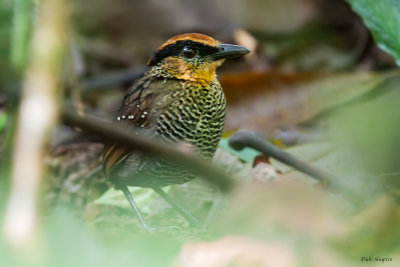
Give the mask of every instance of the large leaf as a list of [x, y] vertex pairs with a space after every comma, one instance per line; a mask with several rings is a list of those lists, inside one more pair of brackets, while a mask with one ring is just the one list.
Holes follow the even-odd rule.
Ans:
[[380, 48], [394, 56], [398, 65], [400, 65], [400, 0], [346, 0], [351, 4], [353, 8], [363, 19], [368, 28], [370, 29]]

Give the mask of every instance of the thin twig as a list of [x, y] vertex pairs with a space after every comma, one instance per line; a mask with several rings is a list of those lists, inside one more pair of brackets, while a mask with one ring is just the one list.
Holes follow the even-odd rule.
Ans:
[[229, 140], [229, 143], [231, 147], [237, 150], [241, 150], [246, 147], [250, 147], [259, 151], [266, 155], [274, 158], [281, 162], [286, 164], [310, 176], [315, 178], [324, 183], [330, 184], [333, 180], [333, 177], [330, 175], [304, 161], [303, 161], [288, 153], [276, 146], [270, 143], [266, 140], [253, 132], [249, 131], [240, 131], [232, 135]]
[[281, 162], [320, 181], [320, 182], [329, 187], [333, 191], [341, 194], [349, 201], [353, 202], [354, 204], [358, 204], [362, 203], [362, 194], [358, 191], [350, 188], [341, 182], [341, 180], [333, 174], [327, 173], [316, 167], [288, 153], [276, 146], [270, 143], [262, 137], [251, 131], [243, 130], [232, 135], [229, 140], [229, 143], [231, 147], [237, 150], [241, 150], [246, 147], [250, 147], [259, 151], [266, 155], [276, 159]]

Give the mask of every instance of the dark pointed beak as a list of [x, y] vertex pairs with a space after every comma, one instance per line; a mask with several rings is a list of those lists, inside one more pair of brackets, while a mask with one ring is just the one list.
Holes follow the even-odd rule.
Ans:
[[220, 50], [214, 53], [210, 55], [213, 60], [218, 60], [223, 59], [236, 57], [248, 54], [250, 51], [250, 50], [242, 46], [229, 44], [220, 44], [218, 47], [219, 49]]

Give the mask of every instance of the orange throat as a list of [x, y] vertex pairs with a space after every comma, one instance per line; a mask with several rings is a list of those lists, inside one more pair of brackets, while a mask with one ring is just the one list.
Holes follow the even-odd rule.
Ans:
[[204, 86], [209, 85], [216, 77], [216, 70], [223, 62], [223, 60], [203, 63], [198, 66], [194, 64], [189, 63], [179, 58], [174, 57], [166, 59], [164, 63], [164, 67], [170, 74], [178, 79], [196, 83], [198, 83]]

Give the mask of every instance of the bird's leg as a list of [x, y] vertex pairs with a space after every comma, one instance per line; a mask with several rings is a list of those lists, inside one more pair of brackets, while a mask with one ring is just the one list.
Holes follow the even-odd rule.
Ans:
[[183, 208], [177, 203], [159, 187], [153, 187], [153, 190], [158, 194], [167, 202], [179, 213], [188, 221], [191, 226], [202, 226], [203, 224], [187, 211]]
[[135, 212], [141, 223], [144, 228], [149, 232], [151, 232], [151, 228], [147, 226], [147, 225], [144, 221], [142, 216], [134, 201], [132, 196], [127, 187], [128, 186], [121, 186], [120, 189], [124, 194], [125, 196], [128, 200], [131, 206]]

